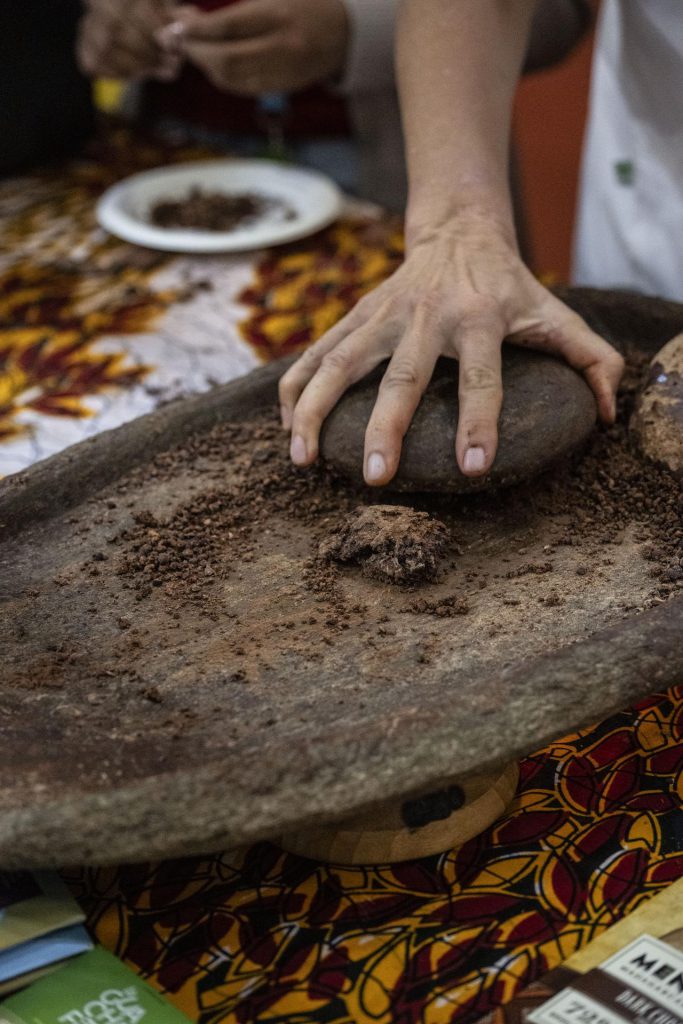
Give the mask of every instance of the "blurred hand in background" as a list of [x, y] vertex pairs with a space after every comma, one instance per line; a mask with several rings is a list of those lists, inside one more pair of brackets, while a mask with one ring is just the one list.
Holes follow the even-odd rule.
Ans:
[[179, 55], [191, 61], [220, 89], [239, 95], [253, 96], [271, 92], [294, 92], [313, 84], [332, 80], [343, 73], [350, 32], [347, 10], [343, 0], [241, 0], [213, 11], [203, 12], [192, 6], [176, 8], [173, 22], [157, 33], [157, 39], [170, 56]]
[[77, 47], [78, 62], [83, 72], [90, 77], [128, 79], [151, 77], [169, 80], [175, 77], [180, 67], [180, 58], [159, 45], [155, 35], [173, 19], [174, 6], [167, 0], [85, 0], [85, 13], [80, 23]]

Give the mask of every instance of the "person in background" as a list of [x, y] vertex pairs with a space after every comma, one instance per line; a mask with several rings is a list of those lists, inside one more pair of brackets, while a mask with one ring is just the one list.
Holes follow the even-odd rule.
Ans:
[[[214, 0], [198, 0], [194, 6], [176, 5], [170, 0], [88, 0], [77, 47], [82, 68], [92, 76], [143, 80], [138, 103], [138, 117], [175, 135], [249, 155], [265, 155], [268, 137], [277, 144], [279, 131], [283, 129], [290, 157], [331, 174], [346, 190], [397, 212], [405, 208], [407, 189], [400, 114], [395, 84], [393, 45], [399, 0]], [[585, 0], [538, 0], [525, 67], [531, 71], [562, 60], [588, 27], [591, 12]]]
[[573, 272], [574, 283], [603, 287], [624, 287], [683, 302], [683, 147], [683, 4], [678, 0], [628, 0], [602, 0], [591, 82], [591, 102], [582, 169]]
[[18, 173], [47, 160], [76, 153], [94, 127], [89, 81], [78, 69], [74, 53], [77, 27], [82, 12], [79, 0], [23, 0], [19, 3], [0, 3], [0, 174]]

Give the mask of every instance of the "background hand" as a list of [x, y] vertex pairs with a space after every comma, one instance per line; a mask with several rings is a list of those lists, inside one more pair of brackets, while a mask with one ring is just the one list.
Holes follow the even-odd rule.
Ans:
[[235, 4], [207, 13], [188, 6], [177, 9], [173, 25], [158, 35], [158, 40], [172, 52], [177, 51], [196, 64], [217, 87], [233, 93], [254, 96], [265, 93], [295, 91], [321, 81], [330, 80], [342, 72], [346, 57], [349, 29], [345, 6], [341, 0], [242, 0]]
[[154, 35], [171, 19], [171, 6], [168, 0], [134, 0], [128, 3], [121, 0], [87, 0], [85, 13], [80, 23], [77, 50], [78, 61], [83, 72], [90, 77], [134, 78], [148, 76], [169, 79], [174, 77], [180, 67], [178, 57], [169, 54], [158, 45]]
[[455, 455], [462, 472], [473, 477], [486, 473], [494, 460], [498, 441], [498, 420], [502, 402], [501, 351], [502, 340], [558, 354], [584, 375], [595, 395], [602, 420], [614, 420], [616, 390], [623, 371], [623, 358], [578, 316], [540, 284], [522, 262], [514, 245], [483, 217], [464, 218], [412, 243], [405, 262], [391, 278], [372, 292], [294, 364], [280, 381], [280, 400], [283, 425], [292, 431], [291, 456], [296, 465], [308, 465], [317, 457], [320, 426], [345, 390], [385, 359], [390, 359], [366, 433], [363, 474], [370, 485], [388, 484], [398, 468], [403, 438], [440, 355], [459, 359], [459, 416]]

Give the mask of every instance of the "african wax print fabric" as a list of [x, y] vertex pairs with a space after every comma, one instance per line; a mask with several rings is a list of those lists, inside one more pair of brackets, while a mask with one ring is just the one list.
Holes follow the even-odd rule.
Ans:
[[181, 256], [149, 250], [119, 241], [98, 228], [95, 216], [96, 201], [108, 186], [139, 169], [207, 157], [205, 150], [163, 150], [120, 132], [104, 138], [90, 159], [0, 183], [0, 231], [4, 244], [0, 256], [0, 476], [11, 474], [72, 444], [153, 410], [163, 403], [232, 379], [267, 361], [297, 351], [321, 335], [365, 293], [390, 274], [403, 257], [400, 225], [364, 205], [348, 202], [346, 215], [328, 230], [302, 242], [267, 253], [209, 256]]
[[442, 855], [391, 866], [345, 868], [298, 858], [267, 843], [209, 857], [108, 869], [72, 870], [64, 875], [87, 910], [96, 938], [134, 967], [192, 1019], [203, 1024], [286, 1024], [469, 1024], [533, 982], [683, 874], [683, 686], [651, 698], [597, 726], [566, 737], [523, 760], [517, 799], [504, 817], [479, 837]]

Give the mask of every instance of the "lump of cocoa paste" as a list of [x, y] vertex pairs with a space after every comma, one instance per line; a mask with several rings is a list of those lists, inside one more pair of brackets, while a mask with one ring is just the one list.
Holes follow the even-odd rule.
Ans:
[[630, 428], [642, 452], [654, 462], [662, 465], [678, 479], [683, 481], [683, 332], [670, 340], [657, 354], [651, 362], [649, 378], [643, 391], [638, 397]]
[[432, 580], [436, 577], [439, 561], [447, 546], [449, 534], [443, 523], [424, 512], [397, 505], [375, 505], [366, 507], [359, 506], [342, 520], [334, 535], [320, 543], [319, 553], [323, 558], [343, 563], [354, 563], [360, 566], [364, 575], [395, 584], [414, 584]]

